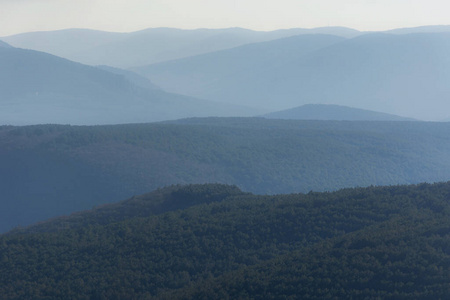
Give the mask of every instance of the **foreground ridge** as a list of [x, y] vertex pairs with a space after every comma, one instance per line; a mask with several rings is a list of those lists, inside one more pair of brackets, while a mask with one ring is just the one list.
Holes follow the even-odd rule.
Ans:
[[[92, 223], [92, 211], [78, 215], [78, 225], [65, 229], [50, 230], [52, 223], [47, 224], [47, 232], [19, 231], [0, 236], [0, 292], [5, 299], [30, 298], [36, 299], [79, 298], [91, 299], [180, 298], [222, 299], [227, 298], [273, 298], [296, 297], [315, 299], [339, 297], [386, 298], [447, 298], [450, 294], [450, 238], [450, 207], [448, 201], [450, 194], [450, 182], [445, 183], [345, 189], [335, 192], [263, 196], [244, 193], [232, 186], [220, 185], [199, 185], [175, 186], [131, 199], [115, 206], [96, 208], [97, 213], [103, 211], [103, 219], [108, 221]], [[122, 218], [114, 217], [115, 209], [126, 212], [132, 205], [136, 211], [152, 202], [160, 204], [171, 203], [174, 208], [160, 214], [138, 215], [131, 214]]]

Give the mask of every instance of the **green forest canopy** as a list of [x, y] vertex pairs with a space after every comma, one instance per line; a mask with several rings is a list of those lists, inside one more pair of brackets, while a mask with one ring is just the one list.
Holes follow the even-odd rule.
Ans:
[[48, 222], [0, 236], [0, 292], [4, 299], [44, 299], [67, 298], [90, 299], [235, 299], [239, 298], [276, 299], [293, 297], [309, 299], [332, 298], [383, 298], [387, 299], [412, 298], [447, 299], [450, 295], [450, 183], [344, 189], [334, 192], [265, 196], [259, 196], [241, 192], [236, 187], [223, 185], [201, 185], [175, 186], [163, 189], [116, 204]]

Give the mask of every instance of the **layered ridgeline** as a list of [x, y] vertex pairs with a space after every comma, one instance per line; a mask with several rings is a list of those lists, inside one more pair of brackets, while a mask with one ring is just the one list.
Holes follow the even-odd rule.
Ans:
[[402, 122], [353, 122], [270, 120], [259, 118], [206, 118], [181, 120], [169, 123], [104, 126], [66, 126], [48, 125], [17, 127], [0, 127], [0, 188], [2, 195], [0, 206], [0, 227], [3, 232], [19, 225], [23, 226], [52, 217], [91, 208], [98, 205], [119, 200], [167, 185], [191, 183], [221, 183], [234, 184], [246, 191], [262, 194], [335, 190], [344, 187], [397, 184], [443, 181], [450, 179], [450, 123]]
[[[286, 109], [306, 104], [335, 104], [377, 111], [425, 120], [440, 120], [448, 118], [450, 89], [448, 83], [450, 79], [450, 32], [445, 32], [433, 33], [390, 34], [382, 33], [365, 34], [350, 39], [334, 38], [328, 37], [328, 44], [319, 45], [318, 40], [326, 38], [320, 35], [300, 36], [241, 47], [147, 66], [135, 69], [152, 80], [158, 85], [167, 90], [206, 99], [266, 108], [273, 111]], [[306, 51], [295, 51], [297, 47], [303, 47]], [[318, 46], [313, 50], [312, 45]]]
[[327, 27], [323, 28], [304, 29], [300, 28], [262, 32], [240, 28], [183, 30], [174, 28], [151, 28], [139, 31], [127, 33], [106, 32], [84, 29], [70, 29], [64, 30], [26, 33], [0, 38], [16, 47], [31, 49], [49, 53], [82, 63], [93, 65], [106, 65], [124, 68], [134, 67], [216, 51], [251, 43], [266, 41], [295, 35], [316, 33], [329, 34], [346, 37], [352, 37], [361, 33], [357, 30], [341, 27]]
[[[265, 42], [249, 44], [234, 48], [176, 60], [138, 67], [132, 69], [151, 79], [166, 89], [175, 92], [180, 92], [187, 95], [199, 95], [206, 98], [215, 98], [220, 97], [229, 101], [238, 101], [228, 96], [234, 97], [235, 92], [238, 88], [241, 93], [239, 100], [254, 106], [266, 106], [266, 96], [261, 101], [257, 100], [255, 94], [264, 94], [263, 90], [255, 91], [254, 88], [262, 88], [256, 84], [261, 84], [260, 80], [265, 80], [272, 75], [279, 76], [278, 80], [282, 80], [290, 74], [267, 74], [273, 69], [284, 67], [299, 58], [321, 49], [346, 40], [345, 38], [333, 35], [319, 34], [305, 34]], [[278, 96], [272, 99], [273, 104], [270, 108], [278, 108], [285, 103], [283, 91], [277, 90]], [[275, 86], [271, 83], [263, 89], [268, 90]]]
[[0, 236], [0, 292], [3, 299], [66, 299], [70, 298], [93, 299], [283, 299], [287, 298], [320, 299], [328, 298], [445, 299], [450, 296], [450, 208], [449, 203], [450, 183], [348, 189], [330, 193], [315, 193], [269, 196], [257, 196], [245, 193], [233, 186], [215, 185], [195, 185], [166, 188], [113, 205], [55, 220]]
[[41, 52], [10, 47], [0, 45], [0, 124], [20, 125], [46, 123], [73, 124], [109, 124], [147, 122], [198, 116], [221, 116], [252, 115], [254, 111], [250, 112], [244, 108], [206, 101], [164, 92], [147, 80], [131, 72], [104, 67], [98, 68], [84, 65]]

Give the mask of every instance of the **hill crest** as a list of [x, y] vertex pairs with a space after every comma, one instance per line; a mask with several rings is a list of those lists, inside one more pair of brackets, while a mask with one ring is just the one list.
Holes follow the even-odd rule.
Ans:
[[399, 116], [385, 113], [349, 107], [340, 105], [328, 104], [305, 104], [305, 105], [281, 111], [273, 112], [262, 116], [265, 118], [279, 119], [314, 120], [328, 120], [351, 121], [414, 121], [414, 119]]

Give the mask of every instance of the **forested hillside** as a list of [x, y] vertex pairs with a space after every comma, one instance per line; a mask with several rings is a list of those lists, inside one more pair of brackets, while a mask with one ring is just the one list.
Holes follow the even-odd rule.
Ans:
[[207, 118], [203, 119], [189, 119], [168, 123], [142, 124], [107, 126], [70, 126], [48, 125], [17, 127], [5, 126], [0, 128], [0, 188], [2, 194], [0, 213], [0, 228], [3, 232], [16, 226], [23, 226], [49, 218], [91, 208], [97, 205], [117, 201], [167, 185], [193, 183], [220, 183], [233, 184], [246, 191], [263, 194], [317, 191], [329, 191], [347, 187], [445, 181], [450, 178], [450, 123], [395, 122], [342, 122], [271, 120], [259, 118]]
[[113, 205], [55, 220], [0, 236], [0, 293], [3, 299], [53, 299], [57, 298], [100, 299], [277, 299], [293, 297], [305, 299], [341, 298], [426, 299], [447, 299], [450, 295], [450, 246], [449, 242], [450, 214], [450, 183], [345, 189], [335, 192], [264, 196], [259, 196], [241, 192], [235, 187], [223, 185], [202, 185], [176, 186], [160, 190]]

